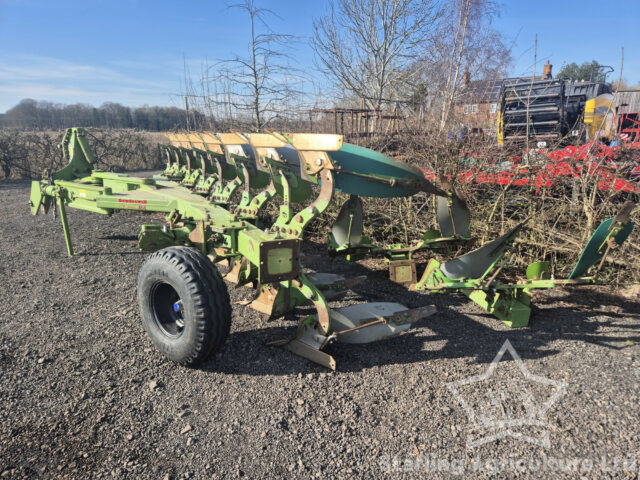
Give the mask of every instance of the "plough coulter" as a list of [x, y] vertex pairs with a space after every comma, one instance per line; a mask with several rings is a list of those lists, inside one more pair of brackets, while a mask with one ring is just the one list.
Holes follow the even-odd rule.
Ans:
[[[527, 281], [502, 284], [497, 278], [507, 259], [506, 253], [520, 226], [481, 248], [443, 264], [431, 259], [419, 281], [413, 253], [470, 239], [470, 215], [466, 204], [451, 187], [441, 188], [428, 181], [421, 171], [372, 150], [344, 143], [341, 136], [320, 134], [238, 133], [209, 133], [167, 134], [168, 144], [160, 146], [168, 164], [162, 175], [150, 179], [99, 171], [83, 129], [75, 128], [67, 130], [61, 146], [68, 165], [56, 172], [47, 172], [43, 180], [33, 182], [30, 201], [33, 215], [54, 208], [60, 213], [68, 254], [74, 254], [67, 216], [67, 207], [105, 214], [121, 210], [165, 213], [165, 222], [143, 224], [138, 236], [139, 248], [153, 253], [145, 260], [138, 277], [138, 299], [143, 326], [159, 350], [168, 358], [183, 365], [197, 365], [221, 348], [230, 330], [231, 306], [226, 285], [216, 265], [226, 260], [230, 267], [224, 279], [239, 286], [252, 285], [256, 291], [247, 305], [275, 319], [308, 302], [315, 307], [316, 314], [301, 319], [295, 337], [272, 343], [334, 370], [336, 361], [322, 349], [331, 342], [369, 343], [406, 331], [414, 322], [436, 312], [433, 306], [410, 309], [398, 303], [366, 303], [332, 310], [328, 303], [361, 281], [327, 273], [306, 274], [303, 268], [302, 243], [306, 226], [328, 208], [337, 191], [350, 196], [341, 209], [330, 234], [329, 253], [353, 260], [369, 255], [385, 256], [392, 279], [415, 290], [462, 293], [512, 327], [527, 325], [530, 314], [530, 290], [565, 284], [594, 284], [606, 256], [626, 239], [633, 227], [628, 217], [633, 206], [628, 204], [618, 217], [605, 221], [594, 234], [570, 278], [560, 281], [547, 278], [547, 262], [536, 262], [527, 269]], [[363, 233], [362, 197], [408, 197], [420, 192], [436, 195], [438, 230], [429, 230], [417, 244], [375, 246]], [[258, 227], [260, 214], [268, 201], [280, 200], [278, 216], [269, 228]], [[587, 269], [599, 262], [596, 272], [587, 278]]]

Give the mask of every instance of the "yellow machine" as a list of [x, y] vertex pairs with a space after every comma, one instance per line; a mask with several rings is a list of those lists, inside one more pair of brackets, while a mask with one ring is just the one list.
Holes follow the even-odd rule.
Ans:
[[615, 109], [613, 95], [609, 94], [602, 94], [586, 101], [584, 113], [584, 122], [586, 126], [587, 140], [593, 140], [600, 138], [612, 138], [615, 131]]

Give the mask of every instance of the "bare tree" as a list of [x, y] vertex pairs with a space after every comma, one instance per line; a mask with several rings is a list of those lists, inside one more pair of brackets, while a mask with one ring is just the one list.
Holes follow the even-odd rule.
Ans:
[[405, 87], [418, 72], [414, 69], [408, 68], [430, 43], [441, 11], [435, 0], [331, 0], [329, 14], [313, 21], [315, 34], [312, 40], [312, 45], [317, 55], [322, 70], [334, 84], [350, 94], [364, 99], [370, 108], [380, 109], [385, 99], [395, 100], [408, 98]]
[[440, 125], [440, 129], [443, 129], [446, 124], [447, 118], [453, 102], [462, 64], [462, 56], [464, 49], [471, 6], [471, 0], [456, 0], [458, 8], [457, 22], [454, 35], [445, 84]]
[[449, 0], [450, 11], [456, 13], [447, 17], [439, 24], [440, 28], [432, 52], [435, 56], [428, 61], [433, 67], [433, 73], [438, 72], [439, 78], [431, 83], [438, 86], [439, 94], [442, 100], [439, 122], [440, 130], [445, 129], [462, 82], [462, 72], [468, 71], [471, 76], [480, 79], [493, 79], [502, 75], [510, 61], [510, 50], [505, 44], [501, 35], [493, 27], [493, 21], [500, 11], [493, 0]]
[[256, 6], [254, 0], [245, 0], [244, 3], [234, 5], [230, 7], [242, 10], [248, 17], [250, 25], [250, 36], [246, 55], [237, 55], [231, 59], [218, 62], [208, 69], [213, 73], [205, 81], [215, 84], [206, 88], [207, 92], [215, 92], [213, 96], [207, 98], [207, 102], [215, 104], [224, 110], [227, 117], [237, 114], [240, 119], [250, 119], [251, 127], [258, 133], [287, 109], [293, 108], [291, 99], [300, 99], [303, 95], [305, 81], [300, 71], [291, 65], [287, 48], [296, 38], [292, 35], [273, 33], [266, 20], [268, 16], [276, 16], [272, 11]]

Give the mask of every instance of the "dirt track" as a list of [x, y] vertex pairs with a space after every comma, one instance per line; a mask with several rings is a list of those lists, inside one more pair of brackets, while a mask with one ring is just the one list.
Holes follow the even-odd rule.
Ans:
[[[441, 477], [448, 475], [513, 477], [520, 469], [523, 476], [637, 477], [640, 464], [640, 308], [636, 300], [593, 289], [557, 290], [537, 296], [531, 328], [511, 330], [460, 297], [433, 297], [411, 293], [386, 281], [386, 271], [322, 261], [310, 267], [370, 276], [346, 301], [397, 301], [411, 307], [435, 303], [439, 312], [396, 339], [367, 346], [330, 346], [339, 368], [335, 373], [265, 343], [295, 333], [294, 318], [267, 324], [261, 315], [246, 307], [234, 306], [232, 332], [221, 353], [200, 369], [186, 369], [170, 363], [157, 353], [141, 327], [136, 301], [136, 277], [144, 258], [136, 243], [140, 214], [116, 214], [112, 218], [70, 210], [69, 219], [77, 256], [67, 259], [59, 219], [28, 215], [28, 182], [0, 183], [0, 274], [3, 298], [0, 314], [0, 478], [207, 478], [218, 477], [325, 478], [407, 476]], [[512, 436], [505, 436], [504, 424], [470, 427], [470, 420], [449, 383], [485, 373], [507, 338], [530, 374], [554, 380], [555, 386], [525, 375], [508, 352], [486, 381], [456, 387], [475, 412], [475, 420], [515, 418], [524, 413], [538, 413], [536, 425], [509, 424]], [[232, 302], [248, 298], [251, 290], [230, 288]], [[559, 389], [557, 396], [542, 416], [546, 401]], [[563, 462], [579, 459], [575, 471]]]

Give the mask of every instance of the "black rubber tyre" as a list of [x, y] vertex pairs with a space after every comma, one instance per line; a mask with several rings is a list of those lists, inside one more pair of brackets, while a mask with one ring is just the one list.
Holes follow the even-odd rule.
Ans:
[[218, 270], [207, 257], [193, 248], [174, 246], [157, 251], [148, 257], [139, 272], [137, 292], [143, 326], [155, 345], [168, 359], [186, 366], [196, 366], [204, 361], [221, 347], [229, 334], [231, 321], [231, 307], [227, 288]]

